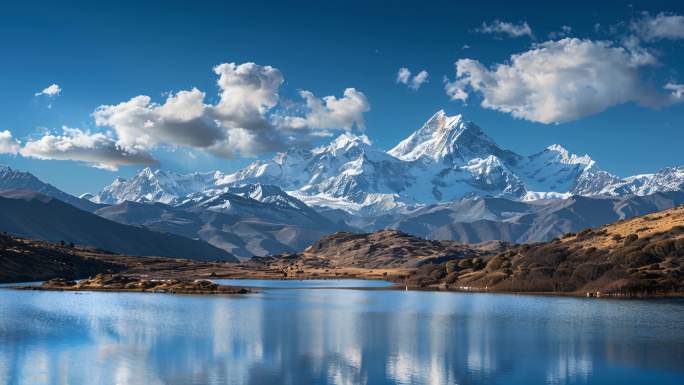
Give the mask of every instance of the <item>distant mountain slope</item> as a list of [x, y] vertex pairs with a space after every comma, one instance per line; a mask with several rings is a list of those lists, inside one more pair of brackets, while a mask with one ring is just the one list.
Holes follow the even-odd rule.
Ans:
[[62, 241], [99, 248], [122, 254], [137, 255], [162, 256], [203, 260], [219, 260], [238, 261], [230, 253], [201, 241], [190, 239], [173, 234], [153, 232], [147, 229], [120, 224], [82, 210], [51, 197], [33, 192], [13, 190], [0, 192], [0, 230], [20, 236], [41, 239], [56, 242]]
[[188, 237], [202, 239], [215, 246], [228, 251], [237, 256], [242, 257], [300, 251], [317, 239], [327, 234], [343, 230], [354, 230], [349, 226], [332, 222], [298, 200], [288, 195], [275, 186], [253, 185], [244, 185], [224, 189], [219, 192], [212, 191], [192, 194], [185, 197], [174, 206], [156, 203], [125, 202], [100, 209], [96, 214], [117, 222], [145, 227], [159, 231], [166, 231]]
[[94, 203], [89, 200], [75, 197], [64, 192], [49, 184], [42, 181], [30, 173], [14, 170], [8, 167], [0, 165], [0, 190], [24, 190], [37, 192], [57, 199], [84, 210], [92, 212], [98, 209], [100, 206]]
[[590, 227], [596, 227], [613, 222], [670, 208], [684, 203], [684, 192], [665, 192], [644, 196], [612, 197], [593, 197], [573, 196], [567, 199], [526, 202], [515, 201], [502, 198], [482, 197], [472, 197], [445, 204], [429, 206], [398, 217], [397, 221], [387, 226], [418, 236], [430, 239], [451, 239], [468, 243], [473, 243], [491, 240], [501, 240], [520, 243], [546, 241], [569, 232], [574, 232]]

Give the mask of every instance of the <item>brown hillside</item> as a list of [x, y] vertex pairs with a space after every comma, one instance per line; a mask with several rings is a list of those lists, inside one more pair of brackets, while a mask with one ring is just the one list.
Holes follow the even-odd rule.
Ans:
[[394, 230], [385, 230], [366, 234], [357, 234], [341, 232], [326, 236], [305, 249], [302, 255], [305, 259], [314, 258], [328, 262], [331, 267], [354, 267], [373, 268], [414, 267], [427, 263], [437, 263], [457, 258], [480, 257], [494, 250], [501, 250], [503, 244], [499, 242], [489, 242], [485, 244], [467, 245], [454, 241], [427, 240], [413, 236]]
[[616, 296], [646, 296], [684, 294], [684, 206], [675, 208], [603, 226], [597, 229], [587, 229], [576, 234], [568, 234], [561, 239], [537, 244], [516, 245], [484, 261], [472, 258], [425, 267], [418, 270], [409, 281], [418, 286], [438, 286], [451, 289], [489, 291], [542, 292]]
[[106, 253], [91, 249], [87, 249], [66, 245], [15, 237], [5, 234], [0, 234], [0, 283], [31, 281], [40, 281], [56, 277], [61, 277], [73, 279], [103, 272], [115, 272], [123, 269], [123, 265], [102, 260], [110, 256]]

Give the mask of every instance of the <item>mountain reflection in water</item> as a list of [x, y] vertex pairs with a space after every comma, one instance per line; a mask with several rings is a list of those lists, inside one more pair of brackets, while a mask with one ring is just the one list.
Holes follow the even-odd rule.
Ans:
[[[79, 293], [0, 290], [0, 384], [372, 384], [528, 384], [641, 383], [678, 384], [684, 382], [684, 301], [620, 301], [554, 297], [346, 289], [305, 289], [295, 290], [265, 289], [255, 295], [214, 297], [128, 293]], [[339, 286], [358, 285], [350, 281]]]

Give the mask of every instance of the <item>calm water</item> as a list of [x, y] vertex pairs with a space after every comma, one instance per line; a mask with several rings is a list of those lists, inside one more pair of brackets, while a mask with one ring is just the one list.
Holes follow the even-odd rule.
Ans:
[[369, 284], [363, 281], [304, 281], [305, 288], [293, 290], [294, 281], [238, 281], [249, 286], [276, 286], [242, 297], [187, 296], [162, 294], [33, 292], [0, 289], [0, 384], [330, 384], [684, 384], [684, 301], [619, 301], [526, 296], [348, 289]]

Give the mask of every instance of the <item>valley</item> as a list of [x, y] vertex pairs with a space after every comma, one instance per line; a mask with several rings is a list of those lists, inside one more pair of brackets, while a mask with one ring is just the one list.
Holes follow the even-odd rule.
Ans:
[[[322, 238], [298, 254], [281, 254], [264, 257], [255, 257], [239, 263], [215, 261], [209, 262], [157, 257], [140, 257], [120, 255], [94, 250], [3, 236], [3, 266], [13, 266], [14, 270], [0, 277], [4, 282], [46, 280], [52, 278], [70, 279], [115, 272], [129, 280], [208, 280], [226, 278], [249, 279], [378, 279], [392, 281], [399, 288], [491, 292], [502, 292], [640, 298], [684, 295], [684, 205], [675, 208], [575, 233], [547, 242], [528, 244], [511, 244], [499, 241], [476, 244], [462, 244], [457, 242], [426, 240], [393, 230], [385, 230], [367, 234], [338, 233]], [[42, 272], [32, 276], [28, 273], [36, 265], [39, 260]], [[88, 290], [88, 285], [78, 288]]]
[[[128, 180], [119, 178], [98, 193], [74, 197], [26, 172], [0, 167], [0, 231], [6, 231], [2, 282], [82, 278], [100, 274], [121, 274], [132, 279], [180, 279], [184, 280], [230, 278], [269, 279], [357, 278], [390, 280], [405, 288], [571, 294], [599, 293], [618, 296], [657, 296], [681, 293], [681, 206], [684, 202], [684, 172], [679, 167], [622, 179], [600, 169], [589, 156], [576, 156], [557, 144], [527, 157], [499, 147], [481, 128], [459, 115], [448, 116], [440, 110], [416, 131], [387, 152], [374, 147], [368, 137], [343, 133], [329, 144], [312, 149], [294, 148], [269, 160], [259, 160], [230, 175], [219, 171], [182, 174], [147, 167]], [[650, 227], [629, 225], [648, 221]]]

